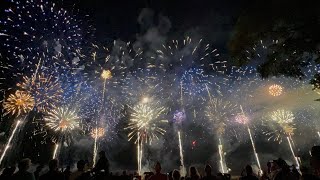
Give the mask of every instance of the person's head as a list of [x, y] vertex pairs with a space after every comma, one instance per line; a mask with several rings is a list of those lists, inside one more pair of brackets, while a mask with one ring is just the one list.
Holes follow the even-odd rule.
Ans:
[[54, 171], [58, 169], [58, 160], [57, 159], [53, 159], [49, 161], [49, 170]]
[[43, 165], [39, 165], [36, 167], [36, 171], [41, 171], [43, 169]]
[[100, 159], [101, 158], [105, 158], [106, 156], [105, 151], [100, 151], [99, 154]]
[[212, 169], [212, 168], [208, 163], [205, 167], [205, 169], [204, 169], [207, 176], [210, 175], [211, 175]]
[[16, 168], [17, 167], [8, 167], [4, 169], [2, 173], [3, 176], [12, 176]]
[[83, 160], [79, 160], [77, 163], [77, 167], [78, 171], [83, 171], [85, 167], [86, 162]]
[[191, 166], [189, 170], [190, 174], [190, 176], [197, 176], [198, 174], [197, 169], [195, 167]]
[[252, 175], [253, 174], [253, 170], [251, 166], [249, 165], [248, 164], [245, 168], [247, 176], [248, 175]]
[[315, 170], [320, 170], [320, 146], [313, 146], [311, 150], [311, 156], [310, 163], [311, 167]]
[[126, 170], [125, 169], [122, 173], [123, 176], [126, 176], [127, 174]]
[[172, 172], [172, 176], [173, 180], [180, 180], [181, 176], [179, 171], [176, 169]]
[[28, 158], [24, 158], [26, 159], [22, 159], [19, 163], [18, 165], [19, 171], [27, 171], [29, 168], [31, 164], [31, 160]]
[[155, 165], [155, 171], [158, 175], [161, 171], [161, 166], [160, 162], [157, 162]]

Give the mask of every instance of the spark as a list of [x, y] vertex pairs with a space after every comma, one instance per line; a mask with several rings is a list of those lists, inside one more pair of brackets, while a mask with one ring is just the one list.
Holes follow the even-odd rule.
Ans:
[[178, 132], [179, 146], [180, 157], [180, 161], [182, 168], [183, 172], [182, 173], [183, 177], [185, 174], [185, 168], [184, 161], [183, 150], [181, 138], [181, 134], [179, 130]]
[[6, 114], [9, 114], [18, 116], [22, 114], [25, 114], [29, 112], [33, 109], [35, 102], [32, 96], [26, 92], [17, 90], [14, 94], [10, 94], [6, 101], [4, 102], [3, 106], [6, 111], [7, 111]]
[[55, 146], [52, 159], [56, 159], [59, 146], [59, 144], [55, 144]]
[[105, 129], [100, 127], [98, 128], [96, 128], [91, 131], [91, 137], [94, 138], [96, 137], [99, 138], [103, 137], [105, 134]]

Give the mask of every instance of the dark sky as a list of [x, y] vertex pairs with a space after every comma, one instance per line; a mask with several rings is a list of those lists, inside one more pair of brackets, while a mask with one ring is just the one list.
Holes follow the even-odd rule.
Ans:
[[76, 9], [79, 9], [81, 14], [89, 14], [96, 28], [96, 35], [99, 39], [106, 38], [117, 39], [134, 41], [137, 34], [141, 34], [143, 30], [139, 25], [137, 20], [143, 8], [151, 8], [154, 12], [154, 24], [157, 24], [158, 15], [166, 16], [170, 20], [171, 24], [170, 31], [166, 34], [173, 39], [178, 39], [189, 31], [195, 31], [212, 43], [220, 46], [224, 46], [229, 37], [233, 27], [236, 22], [239, 15], [242, 12], [249, 0], [166, 0], [160, 0], [156, 1], [150, 0], [64, 0], [64, 6], [70, 7], [74, 4]]

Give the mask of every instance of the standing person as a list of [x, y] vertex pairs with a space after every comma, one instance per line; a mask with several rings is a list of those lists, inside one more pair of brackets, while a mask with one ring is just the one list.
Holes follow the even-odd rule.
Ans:
[[196, 168], [192, 166], [191, 166], [189, 170], [189, 178], [188, 176], [187, 180], [199, 180], [200, 178], [199, 174]]
[[99, 161], [98, 159], [97, 163], [93, 169], [93, 171], [97, 173], [98, 174], [102, 172], [104, 172], [104, 174], [109, 175], [109, 162], [106, 156], [105, 151], [100, 151], [99, 154]]
[[0, 176], [0, 179], [3, 180], [11, 180], [16, 168], [14, 165], [13, 167], [9, 167], [5, 168]]
[[63, 173], [66, 180], [70, 180], [69, 179], [71, 173], [70, 166], [67, 166]]
[[84, 176], [85, 172], [86, 174], [85, 170], [85, 166], [86, 164], [84, 160], [79, 160], [77, 163], [77, 171], [76, 171], [72, 173], [71, 174], [69, 180], [76, 180], [80, 179], [81, 176]]
[[40, 175], [40, 180], [65, 180], [64, 174], [59, 171], [58, 170], [58, 165], [59, 163], [57, 159], [54, 159], [49, 161], [49, 171], [41, 176]]
[[212, 175], [212, 168], [208, 163], [205, 167], [204, 172], [205, 170], [205, 176], [201, 179], [204, 180], [216, 180], [217, 179], [216, 176]]
[[253, 170], [251, 166], [249, 165], [248, 164], [245, 168], [246, 176], [241, 177], [240, 180], [258, 180], [258, 178], [253, 174]]
[[155, 166], [155, 174], [150, 177], [149, 180], [168, 180], [168, 179], [167, 175], [161, 173], [161, 165], [158, 161]]
[[[312, 174], [314, 175], [309, 175], [309, 178], [312, 180], [319, 180], [320, 178], [320, 146], [313, 146], [311, 150], [311, 155], [310, 164], [312, 168], [314, 173]], [[307, 176], [303, 174], [303, 177]]]
[[176, 169], [175, 169], [172, 174], [172, 179], [175, 180], [180, 180], [181, 176], [179, 171]]
[[34, 173], [35, 179], [38, 180], [39, 180], [39, 177], [41, 172], [43, 168], [43, 165], [38, 165], [35, 172]]
[[27, 171], [30, 167], [31, 163], [31, 160], [29, 158], [25, 158], [20, 161], [18, 165], [19, 171], [13, 175], [12, 179], [15, 180], [35, 180], [34, 174]]

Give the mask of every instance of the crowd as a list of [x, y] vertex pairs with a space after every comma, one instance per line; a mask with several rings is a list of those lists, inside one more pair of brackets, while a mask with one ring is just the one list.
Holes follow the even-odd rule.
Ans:
[[[5, 168], [0, 176], [0, 180], [227, 180], [232, 179], [230, 175], [219, 173], [215, 175], [212, 172], [212, 167], [209, 165], [205, 165], [203, 177], [200, 175], [196, 167], [190, 167], [188, 175], [186, 177], [182, 177], [179, 170], [174, 170], [167, 174], [162, 173], [161, 165], [158, 161], [154, 168], [155, 172], [146, 172], [143, 176], [139, 176], [137, 173], [128, 175], [125, 170], [121, 175], [113, 175], [109, 170], [109, 163], [104, 151], [99, 152], [99, 159], [94, 168], [88, 172], [86, 169], [86, 162], [82, 160], [77, 162], [77, 170], [71, 173], [70, 166], [66, 167], [64, 171], [59, 171], [59, 167], [58, 160], [54, 159], [50, 161], [48, 165], [49, 169], [47, 172], [43, 172], [43, 166], [38, 166], [33, 173], [28, 171], [31, 164], [31, 160], [27, 158], [20, 161], [18, 165], [18, 169], [16, 173], [16, 167], [9, 167]], [[320, 180], [320, 146], [314, 146], [311, 150], [310, 166], [312, 167], [312, 173], [305, 168], [301, 167], [298, 171], [294, 166], [289, 166], [282, 158], [268, 162], [265, 170], [257, 175], [255, 175], [251, 166], [247, 165], [241, 175], [240, 180], [315, 180]]]

